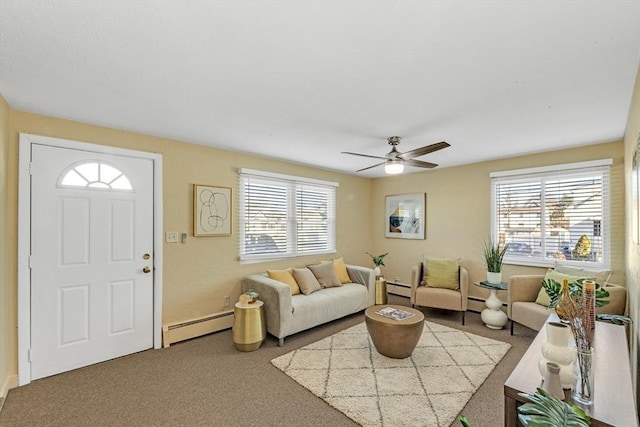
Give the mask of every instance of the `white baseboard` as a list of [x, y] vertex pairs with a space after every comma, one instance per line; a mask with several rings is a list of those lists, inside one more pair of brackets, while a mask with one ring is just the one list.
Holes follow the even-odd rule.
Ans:
[[16, 375], [9, 375], [0, 389], [0, 398], [6, 398], [6, 396], [9, 390], [18, 386], [18, 376]]

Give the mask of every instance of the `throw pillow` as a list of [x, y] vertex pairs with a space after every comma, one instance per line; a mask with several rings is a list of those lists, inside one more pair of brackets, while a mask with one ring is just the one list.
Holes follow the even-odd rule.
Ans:
[[444, 259], [438, 259], [425, 257], [424, 264], [426, 279], [426, 283], [428, 287], [441, 288], [456, 290], [459, 290], [459, 259], [453, 259], [448, 260]]
[[348, 273], [346, 266], [342, 257], [333, 260], [334, 269], [338, 278], [342, 284], [347, 283], [351, 283], [352, 281]]
[[[577, 276], [561, 273], [552, 269], [548, 269], [543, 280], [552, 279], [556, 281], [561, 284], [563, 283], [564, 279], [568, 279], [569, 283], [578, 279], [583, 278], [587, 278], [593, 280], [593, 277]], [[546, 307], [550, 307], [551, 302], [550, 298], [542, 286], [535, 301], [535, 303]]]
[[291, 289], [292, 295], [300, 294], [300, 289], [298, 284], [292, 273], [292, 269], [289, 268], [284, 270], [267, 270], [267, 273], [270, 278], [284, 283], [288, 285]]
[[322, 288], [341, 286], [342, 284], [338, 278], [332, 263], [330, 262], [324, 262], [319, 264], [307, 266], [312, 272], [320, 284]]
[[305, 268], [293, 268], [293, 275], [297, 282], [299, 286], [301, 291], [304, 295], [308, 295], [316, 291], [321, 289], [321, 285], [309, 268], [303, 267]]
[[554, 270], [559, 273], [568, 274], [573, 276], [593, 278], [597, 283], [603, 286], [607, 283], [611, 275], [611, 270], [591, 270], [585, 269], [578, 267], [567, 266], [556, 262]]

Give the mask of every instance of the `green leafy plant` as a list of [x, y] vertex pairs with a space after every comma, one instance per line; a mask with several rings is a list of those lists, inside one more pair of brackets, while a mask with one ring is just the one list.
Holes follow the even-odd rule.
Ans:
[[464, 427], [470, 427], [470, 425], [468, 421], [467, 417], [461, 414], [458, 417], [458, 419], [462, 425]]
[[626, 323], [629, 324], [633, 323], [633, 321], [630, 317], [622, 315], [610, 314], [597, 314], [596, 316], [596, 320], [603, 321], [609, 321], [614, 324], [618, 325], [622, 325]]
[[383, 262], [384, 257], [388, 255], [390, 253], [386, 253], [379, 255], [375, 255], [375, 256], [368, 252], [365, 253], [371, 257], [373, 262], [376, 267], [383, 266], [385, 266], [384, 261]]
[[[554, 279], [547, 279], [542, 281], [542, 285], [544, 288], [551, 301], [550, 307], [555, 308], [557, 302], [561, 295], [562, 289], [562, 285]], [[586, 279], [581, 278], [569, 283], [569, 294], [574, 301], [580, 301], [582, 297], [582, 291], [583, 283]], [[602, 307], [610, 303], [609, 299], [610, 293], [603, 287], [596, 283], [596, 289], [595, 293], [596, 303], [596, 307]]]
[[499, 245], [493, 243], [491, 239], [484, 241], [483, 252], [488, 272], [496, 273], [500, 273], [502, 267], [503, 259], [508, 248], [509, 244], [504, 245], [504, 247], [500, 248]]
[[562, 401], [552, 396], [543, 390], [538, 388], [536, 392], [528, 394], [526, 393], [519, 393], [520, 396], [526, 398], [530, 401], [518, 407], [518, 418], [524, 427], [577, 427], [590, 426], [591, 422], [590, 417], [580, 408], [573, 404]]

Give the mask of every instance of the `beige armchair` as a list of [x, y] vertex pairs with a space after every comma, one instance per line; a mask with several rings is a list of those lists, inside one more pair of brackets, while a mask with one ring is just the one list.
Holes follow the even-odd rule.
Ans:
[[426, 286], [424, 282], [425, 271], [422, 262], [412, 268], [411, 280], [410, 301], [412, 305], [458, 311], [462, 313], [462, 323], [464, 326], [465, 320], [465, 314], [468, 304], [468, 299], [469, 282], [467, 270], [461, 266], [459, 268], [459, 290], [455, 290], [435, 287]]
[[[511, 335], [513, 335], [515, 322], [537, 331], [543, 326], [553, 309], [535, 303], [539, 292], [542, 287], [542, 281], [545, 275], [517, 275], [510, 277], [507, 294], [507, 313], [511, 323]], [[597, 314], [617, 314], [622, 315], [626, 313], [627, 303], [626, 288], [622, 286], [609, 283], [607, 282], [606, 287], [610, 295], [609, 302], [606, 306], [595, 309]]]

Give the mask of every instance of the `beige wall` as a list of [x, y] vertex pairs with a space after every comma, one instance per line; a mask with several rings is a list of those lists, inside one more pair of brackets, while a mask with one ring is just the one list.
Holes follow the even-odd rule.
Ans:
[[[368, 211], [371, 181], [363, 178], [272, 160], [170, 140], [11, 110], [10, 116], [9, 163], [9, 183], [8, 218], [10, 232], [8, 236], [9, 256], [8, 265], [13, 267], [8, 279], [10, 296], [9, 312], [13, 313], [7, 329], [14, 330], [16, 326], [15, 310], [17, 281], [15, 269], [17, 246], [17, 212], [18, 142], [19, 133], [29, 133], [86, 142], [159, 153], [163, 155], [164, 231], [188, 232], [189, 238], [187, 244], [176, 243], [164, 244], [164, 260], [163, 323], [185, 320], [229, 309], [222, 306], [224, 297], [228, 296], [235, 302], [240, 292], [240, 280], [245, 275], [273, 268], [301, 265], [342, 255], [348, 263], [362, 264], [369, 262], [365, 252], [370, 249], [368, 233], [370, 229]], [[231, 187], [234, 192], [234, 212], [237, 212], [237, 168], [243, 167], [339, 182], [337, 193], [337, 254], [311, 257], [268, 263], [240, 264], [238, 260], [238, 238], [236, 217], [232, 237], [192, 237], [192, 184], [197, 183]], [[13, 334], [9, 339], [10, 363], [7, 370], [13, 375], [18, 371], [15, 356], [17, 349], [16, 338]]]
[[[493, 172], [607, 158], [613, 158], [611, 191], [612, 235], [612, 282], [624, 284], [624, 219], [623, 142], [609, 143], [493, 161], [427, 171], [374, 180], [371, 199], [372, 213], [371, 230], [373, 252], [390, 252], [385, 261], [384, 275], [388, 279], [398, 278], [401, 282], [410, 283], [410, 271], [412, 266], [421, 261], [423, 255], [438, 257], [460, 257], [464, 266], [469, 270], [470, 280], [475, 281], [486, 280], [486, 274], [482, 256], [482, 243], [491, 234], [491, 191], [489, 174]], [[426, 230], [427, 236], [425, 240], [410, 240], [386, 238], [384, 232], [384, 210], [385, 196], [403, 193], [426, 193]], [[534, 274], [545, 270], [539, 268], [509, 265], [503, 267], [503, 280], [514, 274]], [[471, 285], [470, 294], [484, 299], [489, 291]], [[500, 298], [506, 299], [504, 292], [499, 292]]]
[[10, 282], [8, 271], [14, 267], [9, 261], [7, 235], [7, 187], [8, 173], [7, 168], [9, 144], [9, 125], [10, 109], [4, 97], [0, 93], [0, 237], [0, 274], [0, 398], [5, 396], [8, 388], [15, 386], [14, 369], [11, 368], [15, 365], [15, 306], [13, 302], [15, 294], [14, 285]]
[[624, 141], [626, 196], [626, 212], [628, 220], [626, 226], [626, 233], [628, 237], [626, 241], [626, 280], [630, 298], [630, 315], [633, 320], [631, 339], [631, 353], [632, 367], [636, 392], [636, 399], [640, 394], [640, 361], [639, 357], [640, 327], [640, 299], [639, 295], [640, 279], [640, 245], [632, 239], [633, 210], [631, 205], [633, 201], [632, 192], [632, 161], [634, 154], [640, 143], [640, 68], [639, 68], [634, 89]]

